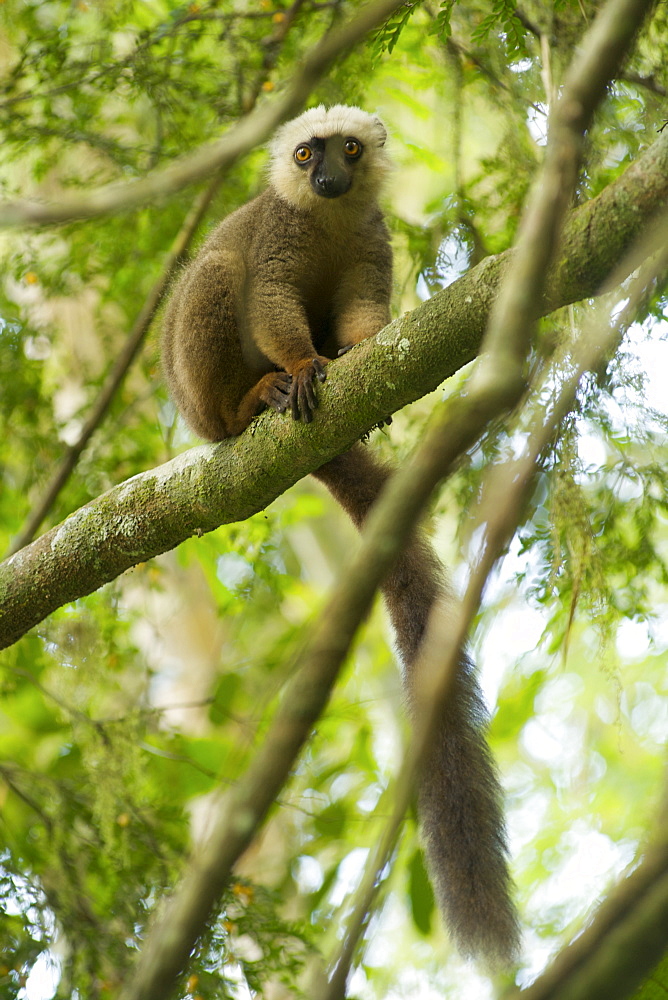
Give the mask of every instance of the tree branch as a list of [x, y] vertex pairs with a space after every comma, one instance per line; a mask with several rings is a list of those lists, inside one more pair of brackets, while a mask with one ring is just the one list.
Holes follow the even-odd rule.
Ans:
[[[350, 446], [385, 416], [432, 390], [475, 356], [501, 275], [512, 261], [513, 250], [484, 260], [456, 282], [331, 365], [321, 395], [320, 418], [307, 426], [269, 412], [261, 416], [244, 435], [215, 445], [202, 445], [155, 469], [140, 474], [100, 496], [0, 565], [0, 648], [8, 646], [55, 609], [93, 591], [135, 565], [172, 548], [189, 537], [247, 517], [262, 509], [295, 482]], [[565, 228], [560, 258], [550, 273], [541, 313], [597, 293], [601, 283], [654, 214], [668, 199], [668, 129], [620, 179], [572, 214]]]
[[167, 166], [131, 183], [106, 185], [77, 196], [64, 195], [56, 202], [40, 202], [17, 200], [0, 205], [0, 227], [53, 225], [76, 219], [91, 218], [129, 209], [173, 194], [189, 184], [202, 180], [214, 172], [228, 169], [240, 158], [264, 142], [280, 123], [300, 111], [314, 87], [338, 58], [347, 52], [403, 4], [403, 0], [374, 0], [343, 26], [329, 32], [311, 52], [300, 62], [290, 84], [281, 96], [267, 102], [230, 129], [218, 140], [174, 161]]
[[[665, 238], [667, 217], [660, 233], [652, 232], [647, 251], [654, 252], [661, 236], [664, 252], [635, 282], [626, 307], [611, 324], [609, 310], [602, 311], [569, 351], [570, 376], [562, 381], [549, 406], [543, 401], [543, 385], [558, 381], [562, 358], [554, 360], [548, 373], [538, 381], [522, 410], [530, 415], [523, 423], [533, 425], [522, 455], [491, 466], [482, 486], [494, 501], [478, 520], [486, 522], [486, 543], [472, 570], [464, 601], [455, 613], [434, 607], [416, 669], [416, 684], [413, 734], [395, 781], [386, 790], [377, 807], [377, 814], [388, 818], [368, 860], [347, 919], [345, 932], [330, 963], [326, 982], [315, 982], [312, 991], [317, 1000], [342, 1000], [355, 949], [367, 925], [383, 870], [389, 861], [405, 813], [414, 797], [419, 769], [440, 724], [463, 647], [491, 571], [518, 524], [527, 494], [531, 489], [540, 455], [571, 408], [583, 373], [596, 368], [634, 317], [648, 287], [659, 273], [665, 276], [668, 260]], [[432, 426], [416, 454], [423, 455], [422, 470], [412, 461], [401, 471], [425, 505], [438, 480], [446, 477], [460, 452], [465, 428], [474, 436], [476, 419], [482, 420], [490, 404], [483, 399], [484, 383], [474, 390], [472, 377], [466, 394], [446, 402], [436, 425]], [[400, 487], [398, 472], [386, 489], [388, 494]]]
[[[368, 612], [377, 587], [393, 563], [423, 510], [433, 489], [480, 428], [470, 419], [471, 409], [485, 409], [474, 398], [453, 397], [443, 404], [438, 418], [408, 463], [392, 478], [368, 517], [360, 548], [344, 572], [303, 647], [267, 736], [243, 779], [222, 799], [212, 834], [201, 852], [194, 855], [183, 878], [152, 924], [135, 973], [121, 995], [121, 1000], [167, 1000], [238, 859], [253, 839], [325, 705], [356, 630]], [[447, 682], [442, 672], [443, 635], [436, 644], [427, 639], [439, 667], [428, 672], [433, 686], [428, 693], [420, 690], [422, 723], [408, 751], [401, 771], [398, 802], [378, 849], [383, 856], [390, 851], [402, 815], [415, 786], [415, 770], [426, 749]], [[524, 459], [525, 475], [511, 477], [526, 492], [537, 454], [571, 402], [583, 371], [598, 361], [617, 331], [606, 322], [576, 344], [574, 369], [564, 382], [548, 420], [536, 431], [533, 451]], [[325, 1000], [342, 997], [350, 955], [364, 917], [358, 913], [336, 975], [316, 995]], [[455, 654], [473, 610], [469, 607], [444, 645]], [[368, 866], [364, 903], [372, 897], [376, 882], [376, 866]], [[648, 276], [642, 275], [629, 295], [629, 312], [637, 306], [639, 290], [644, 288]], [[507, 491], [506, 509], [518, 513], [517, 488]], [[490, 563], [480, 571], [478, 597], [490, 567]], [[668, 253], [655, 266], [665, 268]], [[656, 237], [648, 250], [656, 250]]]
[[[164, 1000], [168, 997], [219, 897], [235, 862], [250, 844], [326, 704], [356, 630], [368, 611], [376, 590], [414, 528], [434, 488], [478, 430], [468, 418], [479, 402], [457, 396], [443, 404], [438, 419], [404, 468], [392, 478], [369, 516], [359, 549], [339, 581], [303, 647], [268, 734], [243, 779], [222, 799], [212, 834], [201, 852], [194, 855], [183, 878], [152, 924], [135, 973], [121, 995], [121, 1000]], [[390, 850], [400, 819], [415, 786], [414, 771], [429, 741], [430, 726], [436, 723], [438, 702], [431, 696], [425, 698], [427, 724], [421, 726], [402, 767], [399, 803], [381, 843], [381, 854]], [[584, 360], [562, 389], [562, 406], [569, 404], [580, 376], [598, 346], [586, 338], [578, 346]], [[332, 979], [322, 995], [328, 999], [341, 996], [348, 965], [344, 962], [341, 975]], [[371, 865], [373, 880], [366, 887], [365, 899], [374, 893], [375, 868]], [[443, 674], [438, 670], [437, 694], [442, 695]], [[552, 420], [557, 421], [562, 412], [555, 406]], [[443, 644], [438, 645], [439, 666]]]
[[152, 922], [134, 975], [122, 992], [119, 1000], [167, 1000], [202, 930], [212, 914], [235, 863], [250, 844], [291, 771], [302, 746], [310, 738], [314, 724], [323, 711], [355, 633], [368, 612], [379, 585], [395, 561], [423, 511], [435, 482], [430, 442], [426, 441], [418, 448], [409, 465], [393, 477], [367, 518], [360, 547], [343, 573], [308, 636], [297, 659], [272, 724], [244, 777], [222, 798], [212, 833], [201, 851], [195, 853], [179, 885]]
[[[648, 4], [634, 0], [610, 0], [594, 24], [568, 72], [561, 96], [552, 117], [546, 157], [521, 222], [515, 254], [492, 310], [480, 357], [465, 390], [444, 407], [452, 416], [429, 428], [420, 451], [427, 448], [435, 474], [443, 477], [461, 452], [462, 438], [478, 438], [490, 420], [509, 406], [519, 404], [524, 384], [523, 373], [531, 343], [531, 329], [540, 311], [540, 298], [564, 214], [576, 182], [582, 139], [606, 85], [643, 20], [636, 15]], [[566, 379], [558, 379], [561, 358], [552, 359], [551, 378], [560, 388], [550, 409], [541, 399], [542, 373], [534, 373], [538, 398], [527, 397], [521, 410], [537, 409], [521, 460], [510, 459], [487, 471], [483, 485], [502, 479], [501, 488], [490, 490], [495, 502], [484, 518], [479, 510], [477, 524], [486, 529], [479, 555], [472, 570], [463, 605], [454, 613], [432, 613], [416, 669], [415, 728], [398, 776], [381, 806], [390, 817], [368, 860], [343, 936], [325, 982], [316, 992], [319, 1000], [340, 1000], [345, 996], [346, 984], [356, 948], [368, 921], [382, 872], [393, 850], [402, 818], [411, 801], [419, 771], [441, 721], [464, 644], [490, 573], [516, 527], [542, 451], [573, 402], [581, 377], [605, 356], [627, 313], [611, 324], [607, 313], [574, 346]], [[655, 277], [653, 271], [637, 280], [627, 306], [633, 316], [647, 284]], [[663, 225], [658, 232], [651, 229], [644, 255], [653, 255], [665, 234]], [[415, 469], [411, 474], [417, 491], [425, 486]], [[661, 272], [667, 262], [662, 258], [655, 264]], [[621, 263], [616, 270], [623, 275], [629, 266]]]

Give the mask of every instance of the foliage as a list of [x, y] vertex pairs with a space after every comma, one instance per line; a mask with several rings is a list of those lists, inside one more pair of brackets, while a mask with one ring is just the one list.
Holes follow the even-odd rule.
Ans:
[[[192, 846], [203, 836], [220, 788], [238, 780], [262, 738], [307, 626], [354, 543], [353, 530], [314, 485], [304, 482], [258, 516], [186, 544], [54, 615], [0, 657], [0, 1000], [43, 997], [113, 998], [141, 945], [149, 913], [175, 883]], [[667, 456], [665, 396], [655, 397], [667, 302], [658, 295], [615, 359], [587, 384], [544, 460], [519, 532], [491, 589], [473, 641], [488, 696], [497, 703], [491, 734], [508, 790], [512, 844], [527, 947], [518, 983], [532, 979], [552, 952], [580, 928], [590, 905], [632, 859], [652, 825], [660, 794], [666, 711]], [[324, 31], [360, 5], [356, 0], [231, 2], [7, 0], [0, 6], [0, 194], [42, 197], [142, 175], [215, 137], [278, 87]], [[523, 203], [542, 157], [550, 76], [554, 89], [595, 5], [568, 0], [550, 5], [489, 0], [460, 4], [406, 3], [367, 44], [340, 61], [311, 101], [360, 103], [380, 110], [390, 125], [396, 169], [387, 196], [396, 251], [397, 310], [409, 308], [484, 257], [511, 246]], [[245, 855], [180, 987], [180, 997], [300, 996], [309, 970], [329, 954], [364, 859], [383, 825], [374, 808], [396, 767], [403, 730], [402, 698], [382, 615], [376, 612], [360, 637], [346, 674], [258, 843]], [[77, 434], [198, 192], [186, 190], [157, 204], [53, 230], [4, 233], [0, 242], [0, 545], [8, 548]], [[491, 995], [489, 982], [448, 956], [411, 816], [402, 837], [380, 920], [350, 988], [359, 997]], [[193, 444], [160, 382], [157, 337], [153, 333], [48, 516], [52, 524], [109, 487]], [[578, 199], [593, 197], [637, 157], [664, 120], [668, 75], [668, 13], [660, 4], [591, 129]], [[457, 518], [464, 538], [485, 463], [513, 445], [508, 427], [497, 427], [469, 454], [434, 506], [434, 538], [451, 559]], [[229, 172], [198, 236], [262, 187], [263, 153], [257, 152]], [[374, 446], [400, 462], [418, 439], [434, 400], [428, 397], [403, 411]], [[581, 321], [586, 305], [551, 315], [541, 329], [546, 351]]]

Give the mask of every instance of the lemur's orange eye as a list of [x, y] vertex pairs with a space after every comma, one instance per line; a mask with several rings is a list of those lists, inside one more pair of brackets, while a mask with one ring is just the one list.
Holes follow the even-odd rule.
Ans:
[[359, 156], [362, 150], [361, 144], [355, 138], [348, 138], [344, 144], [344, 151], [348, 156], [353, 158]]
[[294, 156], [296, 161], [301, 164], [308, 162], [311, 158], [313, 154], [311, 148], [307, 145], [303, 145], [298, 147], [295, 151]]

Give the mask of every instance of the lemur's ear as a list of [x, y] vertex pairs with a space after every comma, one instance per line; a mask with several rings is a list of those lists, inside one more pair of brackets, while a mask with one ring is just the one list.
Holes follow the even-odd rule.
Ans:
[[377, 116], [373, 120], [378, 129], [379, 141], [378, 146], [383, 147], [387, 139], [387, 130], [384, 125], [382, 121]]

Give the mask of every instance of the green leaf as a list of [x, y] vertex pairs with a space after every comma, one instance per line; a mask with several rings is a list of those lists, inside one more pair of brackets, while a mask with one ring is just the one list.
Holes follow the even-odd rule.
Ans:
[[421, 849], [417, 849], [413, 854], [408, 864], [409, 888], [409, 894], [412, 918], [415, 926], [422, 935], [426, 936], [430, 934], [432, 926], [432, 921], [435, 908], [435, 900], [434, 895], [424, 862], [424, 855]]

